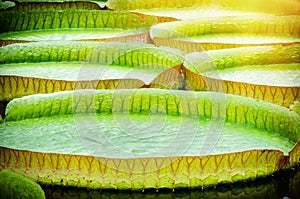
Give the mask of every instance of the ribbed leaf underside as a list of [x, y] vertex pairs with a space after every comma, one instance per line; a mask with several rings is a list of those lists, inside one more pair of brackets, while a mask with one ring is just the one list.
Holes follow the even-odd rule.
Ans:
[[12, 99], [20, 97], [39, 93], [40, 94], [51, 93], [61, 91], [70, 91], [78, 89], [128, 89], [139, 88], [143, 86], [144, 82], [138, 79], [119, 79], [97, 80], [84, 81], [80, 80], [76, 81], [60, 80], [48, 79], [28, 77], [16, 76], [0, 76], [0, 87], [1, 93], [0, 100], [4, 101], [6, 100], [8, 101]]
[[[285, 157], [281, 151], [273, 150], [254, 150], [218, 155], [199, 156], [130, 158], [108, 158], [79, 155], [72, 155], [52, 153], [43, 153], [5, 148], [1, 147], [0, 160], [2, 169], [8, 169], [27, 176], [41, 183], [82, 187], [97, 188], [128, 189], [167, 188], [192, 187], [201, 187], [223, 183], [227, 183], [252, 179], [268, 175], [283, 168], [288, 168], [297, 163], [299, 154], [299, 144]], [[271, 131], [277, 132], [295, 141], [299, 139], [300, 116], [282, 107], [263, 102], [258, 102], [253, 99], [207, 92], [189, 92], [148, 89], [141, 90], [97, 91], [60, 92], [48, 95], [42, 95], [30, 96], [13, 100], [8, 105], [6, 115], [6, 121], [21, 120], [30, 118], [70, 114], [103, 113], [119, 113], [123, 112], [138, 113], [153, 111], [159, 113], [178, 114], [219, 119], [224, 119], [230, 122], [240, 123]], [[225, 99], [226, 103], [222, 105]]]
[[[81, 66], [81, 70], [79, 70], [76, 79], [76, 73], [74, 80], [49, 78], [50, 73], [42, 75], [40, 71], [36, 71], [41, 75], [34, 75], [34, 68], [31, 75], [25, 76], [16, 69], [15, 71], [5, 75], [0, 75], [1, 100], [10, 100], [16, 97], [20, 97], [26, 95], [40, 93], [47, 93], [67, 90], [80, 89], [111, 89], [138, 88], [142, 87], [145, 81], [149, 79], [145, 79], [136, 71], [136, 77], [126, 78], [130, 72], [134, 73], [136, 67], [145, 73], [150, 72], [148, 76], [152, 76], [158, 74], [164, 70], [183, 62], [183, 54], [179, 51], [173, 49], [163, 48], [159, 48], [149, 44], [114, 43], [86, 42], [36, 42], [34, 43], [8, 45], [0, 49], [0, 63], [9, 65], [1, 66], [6, 68], [15, 67], [12, 63], [32, 63], [36, 64], [44, 62], [53, 62], [57, 63], [70, 62], [78, 62], [78, 66]], [[120, 66], [121, 75], [112, 78], [101, 79], [104, 73], [115, 66]], [[97, 72], [97, 67], [95, 64], [94, 69], [88, 66], [88, 63], [99, 64], [98, 70], [101, 64], [106, 64], [107, 66]], [[116, 67], [115, 72], [119, 69]]]
[[44, 1], [38, 0], [39, 1], [35, 2], [32, 0], [30, 0], [30, 4], [29, 2], [15, 1], [15, 6], [8, 9], [5, 9], [10, 11], [15, 10], [19, 11], [38, 10], [100, 10], [101, 8], [98, 4], [94, 2], [84, 1], [68, 1], [58, 2], [60, 3], [53, 1], [54, 2], [48, 1], [49, 0], [42, 2]]
[[28, 176], [38, 182], [42, 183], [69, 186], [96, 188], [127, 189], [168, 188], [193, 187], [202, 187], [212, 185], [219, 183], [228, 183], [258, 178], [268, 175], [283, 168], [286, 159], [281, 151], [267, 150], [260, 151], [258, 150], [241, 152], [230, 154], [214, 155], [202, 157], [201, 156], [189, 157], [146, 158], [132, 159], [113, 159], [90, 156], [73, 155], [49, 153], [42, 153], [12, 149], [0, 147], [0, 161], [5, 164], [1, 164], [1, 169], [8, 169], [24, 175]]
[[[215, 50], [192, 54], [186, 56], [184, 67], [182, 68], [186, 82], [187, 88], [198, 91], [201, 90], [207, 90], [227, 93], [245, 96], [270, 102], [288, 107], [296, 101], [299, 100], [300, 94], [300, 86], [280, 85], [267, 85], [243, 82], [243, 80], [238, 81], [222, 80], [222, 78], [215, 78], [204, 75], [206, 71], [216, 71], [231, 68], [244, 66], [259, 65], [281, 64], [296, 63], [300, 63], [299, 50], [299, 45], [289, 45], [287, 46], [253, 47], [222, 50]], [[286, 76], [287, 80], [292, 81], [287, 78]]]

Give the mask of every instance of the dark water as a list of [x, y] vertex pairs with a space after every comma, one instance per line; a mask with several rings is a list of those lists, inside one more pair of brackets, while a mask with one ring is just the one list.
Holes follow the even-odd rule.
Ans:
[[154, 198], [171, 199], [184, 198], [182, 199], [199, 198], [247, 198], [264, 199], [268, 198], [273, 199], [300, 199], [300, 165], [297, 168], [276, 173], [272, 176], [262, 179], [258, 179], [252, 182], [238, 183], [227, 185], [220, 185], [216, 187], [212, 187], [203, 189], [181, 189], [173, 191], [168, 189], [161, 190], [155, 191], [157, 190], [133, 191], [100, 190], [92, 190], [49, 186], [42, 186], [46, 194], [46, 198], [68, 198], [72, 199], [87, 198], [92, 198], [127, 199], [140, 199], [138, 198], [150, 199]]

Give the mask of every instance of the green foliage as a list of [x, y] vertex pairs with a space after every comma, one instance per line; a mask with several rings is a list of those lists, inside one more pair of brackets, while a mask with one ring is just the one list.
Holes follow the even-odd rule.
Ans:
[[[44, 153], [0, 147], [0, 169], [6, 168], [20, 172], [44, 183], [50, 184], [97, 188], [133, 189], [158, 188], [203, 187], [220, 183], [230, 183], [265, 176], [299, 162], [299, 145], [290, 152], [290, 164], [287, 157], [279, 150], [252, 150], [219, 155], [170, 157], [155, 157], [136, 159], [119, 159], [77, 155]], [[279, 134], [295, 142], [300, 141], [300, 102], [295, 102], [291, 109], [254, 99], [221, 93], [150, 89], [108, 90], [86, 90], [33, 95], [12, 100], [7, 106], [5, 123], [0, 126], [12, 125], [18, 121], [31, 124], [30, 118], [52, 117], [68, 115], [79, 114], [123, 113], [146, 114], [185, 116], [220, 122], [228, 121], [236, 126], [248, 126]], [[0, 64], [55, 62], [71, 62], [137, 66], [153, 70], [163, 70], [182, 63], [185, 55], [177, 50], [146, 44], [83, 42], [65, 42], [60, 41], [8, 45], [0, 48]], [[148, 28], [157, 22], [157, 18], [125, 12], [105, 10], [63, 10], [47, 10], [41, 11], [0, 11], [0, 33], [13, 31], [66, 29], [92, 29], [105, 28], [128, 29]], [[240, 17], [217, 18], [178, 22], [157, 25], [151, 31], [152, 38], [159, 37], [168, 39], [205, 34], [253, 31], [254, 32], [293, 34], [298, 36], [299, 24], [299, 17], [267, 17], [254, 18]], [[243, 48], [204, 52], [187, 55], [183, 66], [198, 74], [204, 71], [259, 64], [299, 63], [300, 44], [295, 45], [284, 45]], [[216, 4], [222, 8], [282, 14], [299, 9], [299, 1], [289, 0], [222, 0], [218, 1], [210, 0], [171, 0], [167, 1], [157, 0], [108, 0], [108, 7], [117, 10], [127, 10], [195, 7]], [[44, 194], [38, 185], [18, 174], [4, 170], [0, 171], [0, 190], [1, 198], [12, 198], [22, 196], [29, 198], [45, 198]], [[11, 77], [3, 88], [12, 92], [21, 80], [21, 89], [27, 90], [26, 83], [21, 77], [18, 81]], [[188, 82], [181, 66], [177, 71], [184, 83]], [[41, 129], [52, 130], [47, 121]], [[5, 9], [12, 4], [1, 3], [1, 9]], [[279, 89], [286, 98], [289, 93]], [[244, 92], [249, 93], [241, 87], [236, 87]], [[25, 2], [38, 0], [19, 0]], [[28, 78], [27, 84], [33, 78]], [[54, 3], [58, 0], [49, 0]], [[53, 91], [55, 86], [52, 81]]]
[[137, 113], [152, 112], [161, 114], [184, 115], [203, 117], [218, 120], [225, 120], [230, 122], [248, 125], [261, 129], [276, 132], [296, 142], [300, 137], [300, 116], [284, 107], [269, 103], [249, 98], [219, 93], [206, 92], [173, 91], [156, 89], [141, 89], [137, 90], [98, 90], [79, 90], [72, 92], [62, 92], [46, 95], [36, 95], [19, 98], [12, 100], [8, 105], [6, 111], [6, 121], [12, 121], [49, 116], [94, 113], [118, 113], [122, 112]]
[[152, 38], [156, 37], [165, 38], [180, 38], [185, 39], [185, 37], [189, 37], [199, 35], [205, 35], [223, 33], [253, 33], [257, 34], [262, 33], [267, 33], [288, 34], [295, 35], [299, 36], [300, 26], [300, 16], [283, 16], [261, 15], [253, 15], [247, 16], [233, 16], [211, 17], [204, 17], [199, 19], [178, 21], [167, 23], [163, 23], [155, 25], [151, 29], [151, 34]]
[[230, 8], [234, 10], [240, 10], [261, 12], [282, 14], [285, 13], [297, 11], [299, 8], [299, 2], [294, 0], [233, 0], [200, 0], [202, 1], [196, 0], [170, 0], [166, 1], [158, 0], [108, 0], [106, 4], [109, 8], [116, 10], [141, 10], [157, 8], [163, 9], [164, 8], [174, 8], [176, 9], [186, 7], [200, 6], [207, 7], [212, 6], [219, 7]]
[[0, 24], [2, 24], [0, 28], [0, 32], [43, 29], [72, 28], [123, 28], [125, 29], [149, 27], [152, 25], [156, 18], [154, 17], [148, 17], [146, 21], [142, 21], [141, 18], [134, 14], [126, 12], [115, 12], [107, 10], [66, 10], [62, 11], [58, 10], [45, 10], [41, 11], [37, 10], [22, 12], [16, 11], [8, 11], [0, 12]]
[[237, 67], [251, 65], [277, 64], [296, 63], [300, 63], [300, 47], [299, 43], [294, 45], [280, 46], [268, 46], [248, 47], [229, 49], [207, 51], [199, 53], [192, 53], [187, 55], [183, 65], [190, 70], [198, 74], [202, 72], [213, 70]]
[[10, 1], [1, 2], [3, 1], [1, 0], [0, 3], [0, 11], [3, 10], [4, 10], [11, 7], [15, 6], [15, 3]]
[[294, 104], [291, 105], [291, 108], [292, 110], [300, 115], [300, 102], [299, 101], [295, 101]]
[[21, 199], [44, 199], [45, 197], [44, 191], [42, 189], [39, 184], [36, 183], [32, 181], [26, 177], [8, 170], [4, 170], [0, 171], [0, 196], [1, 198], [10, 199], [20, 198]]
[[202, 4], [200, 1], [196, 0], [188, 0], [184, 1], [180, 0], [170, 0], [166, 1], [156, 0], [145, 0], [147, 1], [141, 0], [108, 0], [106, 4], [109, 8], [116, 10], [129, 10], [142, 9], [161, 8], [180, 7], [185, 7], [192, 6], [196, 4]]
[[37, 42], [21, 44], [14, 44], [6, 46], [0, 48], [0, 64], [11, 63], [19, 63], [26, 62], [30, 63], [43, 62], [81, 62], [100, 63], [133, 66], [142, 66], [157, 69], [165, 69], [183, 62], [183, 53], [177, 50], [166, 48], [159, 48], [149, 44], [143, 44], [111, 42], [66, 42], [60, 41], [58, 42]]
[[99, 10], [101, 9], [100, 5], [94, 2], [82, 1], [62, 1], [64, 2], [44, 1], [28, 2], [24, 2], [16, 1], [14, 7], [9, 8], [10, 12], [11, 10], [20, 11], [39, 10]]

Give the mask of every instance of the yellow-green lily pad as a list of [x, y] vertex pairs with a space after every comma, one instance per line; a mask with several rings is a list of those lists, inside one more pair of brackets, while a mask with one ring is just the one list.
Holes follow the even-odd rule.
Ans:
[[114, 10], [128, 10], [136, 12], [143, 13], [148, 15], [161, 16], [169, 17], [177, 19], [193, 19], [205, 17], [228, 16], [237, 16], [253, 14], [259, 14], [263, 13], [279, 15], [291, 14], [295, 14], [299, 12], [300, 4], [299, 2], [292, 0], [246, 0], [242, 1], [222, 0], [206, 0], [202, 1], [196, 0], [188, 0], [184, 1], [172, 0], [165, 1], [155, 0], [109, 0], [105, 3], [108, 7]]
[[264, 102], [258, 102], [254, 99], [218, 93], [206, 92], [173, 91], [154, 89], [140, 89], [138, 90], [82, 90], [49, 94], [29, 96], [12, 100], [7, 106], [5, 123], [0, 125], [2, 135], [0, 160], [2, 169], [13, 169], [17, 172], [28, 176], [41, 183], [95, 188], [136, 189], [157, 188], [201, 187], [224, 183], [248, 180], [269, 175], [278, 170], [291, 167], [299, 162], [296, 158], [299, 154], [299, 144], [293, 147], [299, 139], [299, 115], [284, 107]]
[[213, 71], [203, 72], [202, 75], [214, 78], [230, 81], [241, 82], [245, 82], [245, 83], [262, 85], [279, 86], [300, 87], [300, 80], [299, 82], [300, 74], [300, 63], [293, 64], [286, 64], [264, 65], [256, 65], [244, 66]]
[[137, 40], [148, 42], [148, 37], [147, 32], [151, 25], [155, 22], [156, 18], [154, 17], [145, 17], [143, 18], [135, 14], [127, 12], [115, 12], [107, 10], [33, 10], [29, 11], [5, 11], [0, 13], [0, 23], [3, 24], [0, 29], [0, 41], [4, 44], [11, 42], [27, 41], [76, 40], [92, 40], [101, 41], [103, 40], [132, 41], [134, 37]]
[[105, 5], [105, 3], [104, 2], [100, 2], [82, 1], [84, 0], [78, 1], [65, 1], [67, 0], [62, 1], [58, 0], [52, 1], [46, 0], [48, 1], [39, 0], [37, 1], [31, 0], [29, 1], [13, 1], [14, 5], [7, 9], [5, 9], [10, 11], [15, 10], [19, 11], [38, 10], [98, 10], [102, 9]]
[[299, 99], [300, 94], [299, 75], [299, 44], [294, 45], [278, 46], [247, 47], [221, 50], [214, 50], [197, 53], [193, 53], [186, 55], [185, 61], [182, 74], [186, 77], [186, 88], [194, 90], [209, 90], [245, 96], [267, 101], [288, 107]]
[[1, 170], [0, 173], [0, 185], [1, 196], [2, 198], [11, 199], [17, 198], [30, 199], [45, 199], [45, 194], [40, 185], [21, 175], [7, 170]]
[[180, 49], [186, 52], [193, 52], [198, 51], [218, 49], [239, 47], [248, 46], [271, 45], [278, 44], [291, 44], [300, 42], [299, 31], [300, 33], [300, 16], [283, 16], [261, 15], [256, 15], [252, 16], [242, 16], [212, 17], [190, 20], [179, 21], [159, 24], [152, 27], [150, 33], [150, 35], [154, 43], [159, 46], [168, 46]]
[[49, 93], [58, 91], [80, 89], [111, 89], [140, 88], [145, 84], [149, 84], [159, 73], [178, 64], [182, 63], [183, 59], [183, 53], [175, 49], [157, 47], [149, 44], [139, 44], [120, 42], [37, 42], [21, 44], [13, 44], [0, 48], [0, 76], [1, 100], [8, 100], [26, 95], [40, 93]]

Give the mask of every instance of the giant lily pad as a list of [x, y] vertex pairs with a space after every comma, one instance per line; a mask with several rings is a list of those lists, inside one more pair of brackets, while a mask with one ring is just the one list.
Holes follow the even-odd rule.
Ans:
[[5, 11], [0, 13], [1, 26], [0, 31], [1, 32], [0, 37], [2, 44], [24, 41], [73, 40], [93, 40], [100, 41], [105, 40], [128, 41], [148, 41], [148, 29], [155, 22], [155, 17], [140, 17], [132, 13], [124, 12], [114, 12], [107, 10], [44, 10], [40, 11], [34, 10], [32, 11]]
[[154, 43], [159, 46], [163, 45], [181, 49], [186, 52], [190, 52], [207, 50], [238, 47], [245, 46], [250, 46], [299, 43], [300, 39], [299, 35], [300, 29], [300, 16], [281, 16], [259, 15], [254, 16], [247, 16], [213, 17], [191, 20], [187, 20], [167, 23], [163, 23], [153, 26], [150, 33]]
[[7, 10], [44, 10], [42, 9], [51, 10], [80, 10], [84, 9], [91, 10], [96, 10], [100, 9], [105, 8], [105, 4], [106, 0], [96, 0], [98, 1], [84, 0], [77, 1], [71, 0], [9, 0], [11, 1], [6, 1], [2, 3], [8, 2], [14, 4], [9, 7], [4, 7], [6, 11]]
[[299, 162], [299, 143], [293, 148], [299, 138], [300, 116], [284, 107], [264, 102], [258, 102], [253, 99], [219, 93], [158, 90], [154, 89], [141, 89], [137, 90], [117, 90], [113, 91], [105, 90], [80, 90], [73, 92], [64, 92], [49, 94], [29, 96], [12, 100], [8, 105], [6, 113], [6, 122], [0, 126], [1, 137], [6, 138], [1, 140], [1, 168], [6, 169], [12, 169], [19, 173], [24, 174], [41, 183], [97, 188], [133, 189], [191, 187], [201, 187], [220, 183], [241, 181], [269, 175], [278, 170], [291, 167]]
[[0, 74], [1, 100], [8, 100], [26, 95], [38, 93], [47, 93], [65, 90], [84, 89], [109, 89], [138, 88], [150, 83], [159, 73], [175, 65], [180, 64], [183, 60], [183, 53], [177, 50], [168, 48], [161, 48], [148, 44], [139, 44], [107, 42], [33, 42], [35, 43], [17, 44], [13, 44], [0, 48]]
[[99, 4], [95, 2], [85, 1], [65, 1], [67, 0], [62, 1], [56, 0], [58, 1], [44, 1], [38, 0], [40, 1], [16, 1], [14, 2], [14, 6], [12, 6], [6, 9], [6, 11], [10, 11], [15, 10], [19, 11], [24, 10], [22, 11], [35, 10], [98, 10], [102, 9], [103, 5], [100, 2]]
[[11, 171], [1, 170], [0, 173], [0, 185], [1, 197], [10, 199], [11, 198], [28, 198], [45, 199], [45, 194], [39, 184], [33, 182], [25, 177], [19, 174], [17, 174]]
[[299, 45], [277, 46], [249, 47], [223, 50], [215, 50], [198, 53], [192, 53], [186, 56], [186, 58], [183, 69], [183, 73], [186, 78], [186, 88], [196, 90], [208, 90], [241, 95], [267, 101], [288, 107], [300, 98], [300, 87], [299, 82], [300, 68]]
[[298, 13], [300, 8], [300, 4], [298, 1], [290, 0], [246, 0], [242, 1], [222, 0], [206, 0], [202, 1], [196, 0], [188, 0], [184, 1], [172, 0], [165, 1], [155, 0], [108, 0], [106, 4], [109, 8], [116, 10], [128, 10], [136, 12], [143, 13], [148, 15], [161, 16], [169, 17], [177, 19], [192, 19], [205, 17], [226, 16], [237, 16], [262, 13], [276, 14], [279, 15], [290, 14], [294, 14]]

